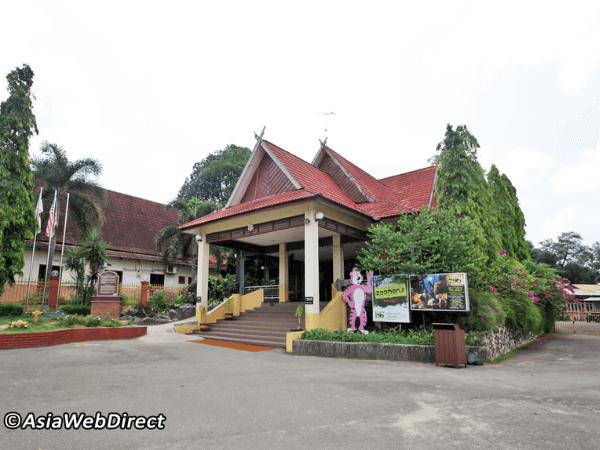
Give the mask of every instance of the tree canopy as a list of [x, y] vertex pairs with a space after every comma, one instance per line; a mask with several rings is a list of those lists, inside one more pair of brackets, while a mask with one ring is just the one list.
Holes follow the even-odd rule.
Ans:
[[495, 222], [495, 229], [500, 240], [502, 249], [510, 256], [518, 260], [523, 261], [529, 258], [529, 246], [525, 238], [525, 220], [524, 215], [519, 205], [516, 190], [509, 179], [505, 174], [501, 175], [496, 166], [492, 165], [490, 172], [487, 175], [487, 180], [490, 196], [490, 214]]
[[590, 246], [583, 245], [583, 238], [579, 233], [571, 231], [561, 233], [556, 240], [549, 238], [540, 242], [540, 248], [534, 248], [531, 252], [531, 259], [539, 263], [543, 263], [555, 269], [559, 275], [568, 279], [573, 283], [588, 283], [592, 284], [600, 282], [600, 242], [595, 242]]
[[490, 263], [495, 260], [501, 249], [501, 242], [496, 230], [494, 219], [488, 210], [492, 200], [482, 167], [477, 160], [477, 151], [479, 144], [476, 139], [468, 130], [466, 126], [457, 126], [456, 130], [448, 123], [444, 140], [436, 147], [440, 153], [437, 162], [438, 166], [435, 193], [438, 209], [454, 209], [459, 216], [468, 217], [474, 222], [475, 247], [487, 257]]
[[105, 200], [106, 194], [95, 179], [90, 177], [100, 176], [103, 167], [99, 161], [91, 158], [85, 158], [73, 161], [69, 160], [64, 148], [54, 143], [44, 142], [40, 149], [42, 157], [31, 157], [31, 163], [36, 179], [42, 181], [45, 188], [43, 196], [44, 200], [44, 214], [46, 218], [56, 190], [59, 204], [66, 202], [67, 194], [70, 194], [69, 209], [69, 220], [73, 220], [76, 224], [82, 237], [89, 233], [92, 228], [101, 226], [103, 219], [101, 204]]
[[9, 97], [0, 104], [0, 296], [6, 283], [14, 283], [15, 275], [21, 275], [24, 264], [24, 242], [26, 238], [32, 238], [37, 226], [33, 193], [33, 177], [29, 162], [29, 141], [34, 132], [38, 133], [37, 125], [33, 110], [31, 87], [33, 83], [34, 73], [28, 65], [16, 69], [7, 74]]
[[186, 202], [194, 198], [207, 202], [212, 202], [224, 207], [232, 193], [243, 170], [251, 154], [250, 149], [231, 144], [222, 150], [215, 151], [198, 163], [194, 164], [192, 173], [185, 181], [178, 194], [176, 201]]
[[424, 208], [419, 213], [402, 215], [396, 224], [383, 224], [372, 226], [369, 230], [370, 241], [358, 257], [361, 267], [370, 269], [383, 273], [389, 272], [393, 274], [420, 274], [454, 272], [466, 272], [473, 275], [480, 271], [484, 257], [477, 252], [473, 244], [474, 238], [473, 230], [475, 225], [471, 219], [457, 217], [456, 211], [451, 209], [438, 211]]

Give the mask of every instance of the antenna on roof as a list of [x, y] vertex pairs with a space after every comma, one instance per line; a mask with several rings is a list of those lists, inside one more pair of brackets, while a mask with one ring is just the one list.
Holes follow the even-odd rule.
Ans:
[[317, 114], [323, 114], [325, 118], [325, 127], [324, 136], [325, 142], [327, 138], [328, 124], [328, 120], [330, 115], [335, 115], [335, 112], [317, 112]]

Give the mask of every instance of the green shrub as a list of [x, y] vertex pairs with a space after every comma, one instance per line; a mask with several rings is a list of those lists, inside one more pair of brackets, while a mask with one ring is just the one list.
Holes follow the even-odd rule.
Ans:
[[[430, 330], [408, 330], [410, 331], [395, 330], [380, 332], [372, 332], [368, 334], [345, 332], [332, 332], [322, 328], [316, 328], [303, 333], [301, 340], [311, 340], [341, 342], [366, 342], [413, 345], [427, 345], [431, 346], [435, 345], [434, 331]], [[481, 340], [477, 340], [472, 336], [466, 335], [466, 345], [481, 345]]]
[[498, 297], [492, 293], [474, 289], [469, 291], [470, 312], [466, 313], [460, 317], [458, 323], [461, 329], [468, 331], [475, 331], [479, 332], [490, 331], [494, 331], [497, 327], [505, 324], [506, 316], [499, 303]]
[[11, 316], [9, 317], [23, 315], [24, 309], [25, 308], [21, 305], [16, 304], [12, 303], [0, 303], [0, 316]]
[[148, 306], [156, 308], [161, 311], [164, 311], [169, 309], [171, 302], [169, 298], [169, 292], [162, 290], [157, 290], [153, 295], [149, 297], [147, 302]]
[[501, 307], [506, 313], [506, 319], [505, 324], [507, 328], [515, 330], [520, 330], [526, 333], [538, 333], [544, 331], [544, 327], [545, 323], [542, 312], [540, 307], [529, 300], [526, 294], [518, 292], [511, 296], [498, 296]]
[[90, 315], [86, 317], [86, 319], [85, 323], [86, 327], [94, 327], [100, 325], [100, 324], [102, 321], [99, 316], [91, 315]]
[[59, 311], [69, 315], [73, 315], [73, 314], [85, 316], [89, 315], [91, 311], [91, 306], [86, 305], [70, 304], [59, 307]]
[[76, 324], [81, 324], [86, 325], [86, 320], [84, 317], [80, 317], [75, 315], [69, 315], [67, 316], [58, 318], [59, 321], [65, 326], [70, 327]]

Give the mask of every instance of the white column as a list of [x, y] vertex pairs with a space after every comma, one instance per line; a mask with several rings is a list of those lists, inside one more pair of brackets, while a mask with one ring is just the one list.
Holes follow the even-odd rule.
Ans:
[[317, 314], [320, 312], [319, 299], [319, 248], [318, 223], [315, 219], [315, 210], [305, 213], [305, 219], [309, 219], [309, 223], [305, 224], [305, 297], [313, 297], [313, 304], [304, 306], [307, 314]]
[[201, 296], [201, 303], [196, 303], [197, 310], [201, 304], [206, 311], [208, 304], [208, 286], [209, 264], [209, 245], [206, 241], [206, 233], [201, 233], [201, 241], [198, 242], [198, 257], [197, 280], [197, 296]]
[[338, 234], [333, 236], [333, 278], [334, 284], [337, 279], [344, 279], [344, 257], [343, 246], [341, 243], [341, 235]]

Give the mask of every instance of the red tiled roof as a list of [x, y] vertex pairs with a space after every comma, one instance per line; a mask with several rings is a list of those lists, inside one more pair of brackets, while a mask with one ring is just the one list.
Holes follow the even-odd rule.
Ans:
[[397, 204], [398, 200], [387, 186], [386, 186], [372, 176], [350, 162], [327, 146], [324, 147], [335, 157], [346, 170], [356, 181], [367, 195], [376, 200], [385, 201]]
[[199, 225], [245, 213], [310, 197], [321, 196], [336, 203], [366, 215], [374, 219], [397, 216], [402, 212], [418, 209], [429, 203], [435, 174], [435, 168], [427, 168], [380, 180], [376, 179], [342, 157], [331, 149], [327, 148], [353, 177], [365, 192], [376, 201], [356, 204], [328, 174], [294, 155], [263, 139], [263, 142], [274, 155], [303, 188], [296, 190], [239, 204], [213, 213], [181, 226], [182, 231]]
[[[151, 201], [108, 190], [106, 190], [107, 199], [106, 203], [102, 208], [105, 216], [105, 220], [101, 230], [102, 241], [110, 243], [109, 252], [110, 256], [149, 260], [161, 260], [154, 251], [154, 239], [160, 229], [170, 226], [177, 226], [177, 209], [165, 210], [165, 205]], [[69, 246], [77, 245], [82, 241], [75, 223], [69, 214], [65, 244]], [[63, 238], [64, 216], [65, 207], [61, 204], [60, 219], [58, 229], [58, 244], [62, 244]], [[46, 246], [48, 240], [43, 230], [37, 237], [38, 242]], [[45, 231], [45, 223], [41, 224]], [[131, 256], [120, 256], [126, 254]]]
[[400, 203], [411, 209], [420, 209], [425, 205], [429, 204], [435, 180], [436, 166], [429, 167], [386, 178], [379, 180], [384, 184], [389, 187], [398, 199]]

